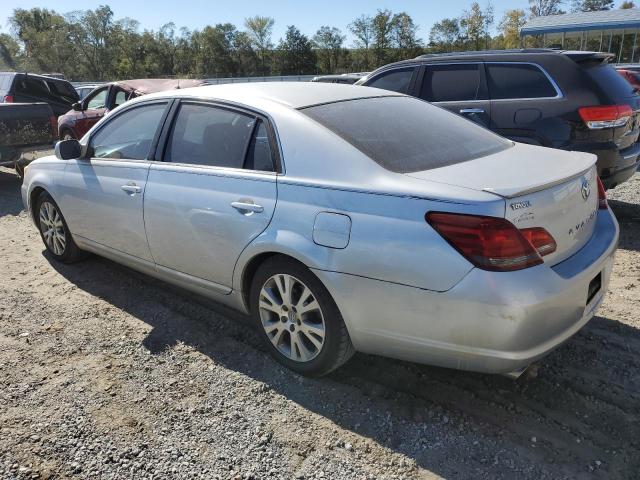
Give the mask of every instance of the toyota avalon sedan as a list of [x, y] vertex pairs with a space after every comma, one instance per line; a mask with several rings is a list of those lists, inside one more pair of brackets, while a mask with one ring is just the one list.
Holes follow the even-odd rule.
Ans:
[[37, 160], [28, 168], [22, 188], [23, 199], [53, 260], [71, 263], [91, 252], [216, 300], [251, 315], [268, 349], [279, 362], [304, 375], [323, 375], [342, 365], [357, 351], [459, 369], [515, 375], [571, 337], [587, 323], [601, 303], [609, 281], [618, 238], [618, 226], [595, 171], [596, 156], [513, 143], [463, 118], [416, 98], [372, 88], [318, 83], [253, 83], [203, 87], [153, 94], [126, 103], [93, 127], [82, 139], [58, 142], [55, 156]]

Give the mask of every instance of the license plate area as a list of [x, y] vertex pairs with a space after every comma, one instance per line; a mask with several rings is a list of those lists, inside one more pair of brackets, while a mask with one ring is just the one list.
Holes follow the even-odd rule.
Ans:
[[590, 305], [589, 304], [600, 290], [602, 283], [602, 271], [597, 276], [593, 278], [589, 284], [586, 305]]

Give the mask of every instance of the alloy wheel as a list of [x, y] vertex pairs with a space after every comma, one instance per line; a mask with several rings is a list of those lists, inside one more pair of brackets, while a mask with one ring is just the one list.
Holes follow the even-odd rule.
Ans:
[[65, 250], [67, 241], [62, 217], [56, 206], [47, 201], [43, 201], [40, 207], [39, 218], [40, 228], [46, 244], [53, 253], [59, 256], [63, 255]]
[[260, 292], [258, 305], [260, 317], [264, 330], [271, 342], [280, 353], [291, 360], [299, 362], [308, 362], [319, 354], [324, 344], [325, 336], [325, 323], [323, 313], [319, 303], [311, 290], [301, 281], [295, 277], [287, 274], [276, 274], [269, 278], [264, 284]]

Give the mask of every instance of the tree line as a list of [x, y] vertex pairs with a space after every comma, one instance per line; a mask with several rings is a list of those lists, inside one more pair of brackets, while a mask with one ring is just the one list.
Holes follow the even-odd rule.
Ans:
[[[73, 80], [110, 80], [130, 78], [173, 77], [203, 78], [282, 75], [326, 74], [371, 70], [387, 63], [423, 54], [468, 50], [515, 48], [520, 46], [519, 30], [530, 17], [563, 13], [561, 0], [529, 0], [529, 9], [508, 9], [496, 25], [494, 21], [494, 11], [490, 2], [483, 7], [475, 0], [459, 17], [442, 19], [430, 28], [426, 42], [418, 37], [419, 27], [408, 13], [381, 9], [372, 15], [362, 15], [352, 21], [347, 28], [353, 40], [348, 46], [346, 33], [333, 26], [322, 26], [312, 35], [303, 34], [295, 25], [287, 26], [284, 36], [276, 41], [273, 37], [274, 18], [260, 16], [248, 17], [240, 28], [230, 23], [220, 23], [193, 30], [167, 23], [156, 30], [141, 29], [139, 22], [131, 18], [116, 19], [109, 5], [63, 14], [45, 8], [15, 9], [9, 20], [10, 32], [0, 34], [0, 68], [38, 72], [58, 72]], [[572, 0], [573, 10], [582, 11], [613, 9], [613, 0]], [[635, 8], [634, 2], [626, 0], [620, 8]]]

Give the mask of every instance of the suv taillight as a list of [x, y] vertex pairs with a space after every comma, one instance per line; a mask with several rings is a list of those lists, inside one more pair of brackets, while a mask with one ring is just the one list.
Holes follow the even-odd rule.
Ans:
[[15, 98], [11, 95], [5, 95], [3, 98], [3, 102], [6, 103], [13, 103], [14, 99]]
[[606, 193], [604, 186], [600, 178], [601, 177], [597, 177], [598, 193], [599, 205], [599, 209], [607, 209], [608, 205]]
[[426, 215], [427, 222], [451, 245], [474, 265], [479, 268], [492, 271], [515, 271], [543, 263], [541, 256], [550, 253], [555, 250], [555, 241], [547, 231], [541, 228], [519, 230], [510, 222], [503, 218], [450, 213], [431, 212]]
[[618, 127], [624, 126], [628, 121], [632, 114], [632, 108], [628, 105], [613, 105], [611, 106], [596, 106], [584, 107], [577, 109], [581, 117], [589, 129], [600, 129]]

